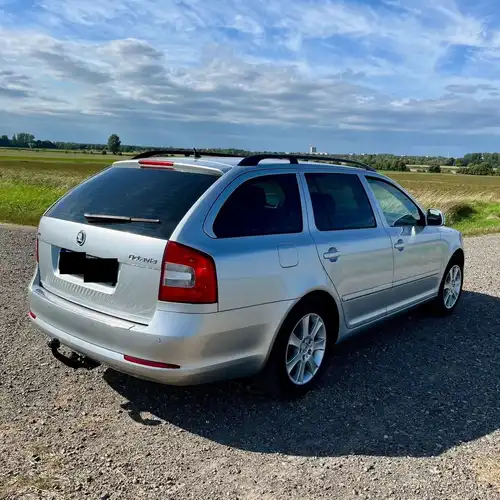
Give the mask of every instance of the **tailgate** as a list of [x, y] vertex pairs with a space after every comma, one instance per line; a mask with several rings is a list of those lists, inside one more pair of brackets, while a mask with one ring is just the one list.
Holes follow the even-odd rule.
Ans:
[[[166, 244], [174, 230], [192, 206], [218, 178], [218, 176], [172, 170], [140, 168], [138, 162], [126, 167], [112, 167], [85, 181], [69, 192], [50, 208], [40, 222], [39, 231], [39, 267], [42, 286], [52, 293], [85, 307], [131, 321], [148, 324], [153, 317], [158, 299], [162, 260]], [[126, 222], [127, 217], [136, 219]]]
[[[147, 325], [153, 317], [157, 305], [162, 259], [166, 241], [159, 239], [111, 229], [44, 217], [39, 225], [39, 266], [41, 285], [49, 291], [67, 300], [100, 312]], [[61, 252], [79, 252], [78, 259], [69, 259], [65, 262]], [[84, 242], [81, 246], [76, 240], [82, 241], [82, 230], [84, 234]]]

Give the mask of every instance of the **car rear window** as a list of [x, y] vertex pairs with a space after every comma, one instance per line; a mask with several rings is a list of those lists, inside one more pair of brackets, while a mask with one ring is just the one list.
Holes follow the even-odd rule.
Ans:
[[[45, 215], [49, 217], [85, 224], [102, 226], [115, 230], [164, 239], [168, 239], [182, 218], [199, 198], [219, 177], [212, 175], [168, 170], [121, 167], [111, 167], [76, 187], [55, 204]], [[161, 223], [149, 223], [137, 222], [127, 223], [105, 222], [90, 222], [84, 217], [85, 213], [113, 215], [152, 219], [159, 219]]]

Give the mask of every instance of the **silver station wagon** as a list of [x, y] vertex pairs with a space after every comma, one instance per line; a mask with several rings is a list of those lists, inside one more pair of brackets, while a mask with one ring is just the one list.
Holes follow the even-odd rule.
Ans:
[[[321, 379], [336, 344], [350, 334], [427, 301], [440, 314], [450, 314], [457, 305], [462, 290], [464, 259], [462, 236], [458, 231], [444, 226], [444, 215], [437, 209], [425, 210], [393, 180], [354, 160], [304, 155], [255, 155], [242, 158], [200, 153], [195, 151], [151, 152], [118, 162], [75, 187], [48, 209], [40, 221], [37, 237], [36, 270], [29, 286], [29, 315], [36, 326], [49, 337], [49, 346], [57, 357], [71, 366], [93, 366], [100, 363], [134, 376], [172, 385], [187, 385], [255, 375], [282, 395], [295, 396], [305, 393]], [[61, 345], [71, 350], [71, 356], [60, 351]]]

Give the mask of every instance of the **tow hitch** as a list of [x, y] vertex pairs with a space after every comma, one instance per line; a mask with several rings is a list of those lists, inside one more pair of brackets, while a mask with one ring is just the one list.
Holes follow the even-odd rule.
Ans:
[[61, 346], [59, 339], [55, 338], [49, 340], [47, 344], [51, 351], [54, 357], [65, 365], [74, 369], [83, 368], [91, 370], [101, 365], [100, 363], [84, 355], [79, 354], [73, 351], [67, 356], [61, 352], [59, 350]]

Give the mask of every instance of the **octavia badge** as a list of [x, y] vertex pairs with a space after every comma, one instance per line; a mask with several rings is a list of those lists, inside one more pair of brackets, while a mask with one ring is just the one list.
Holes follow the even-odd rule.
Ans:
[[81, 230], [80, 230], [77, 235], [76, 237], [76, 241], [79, 246], [83, 246], [86, 240], [86, 235], [85, 231]]

